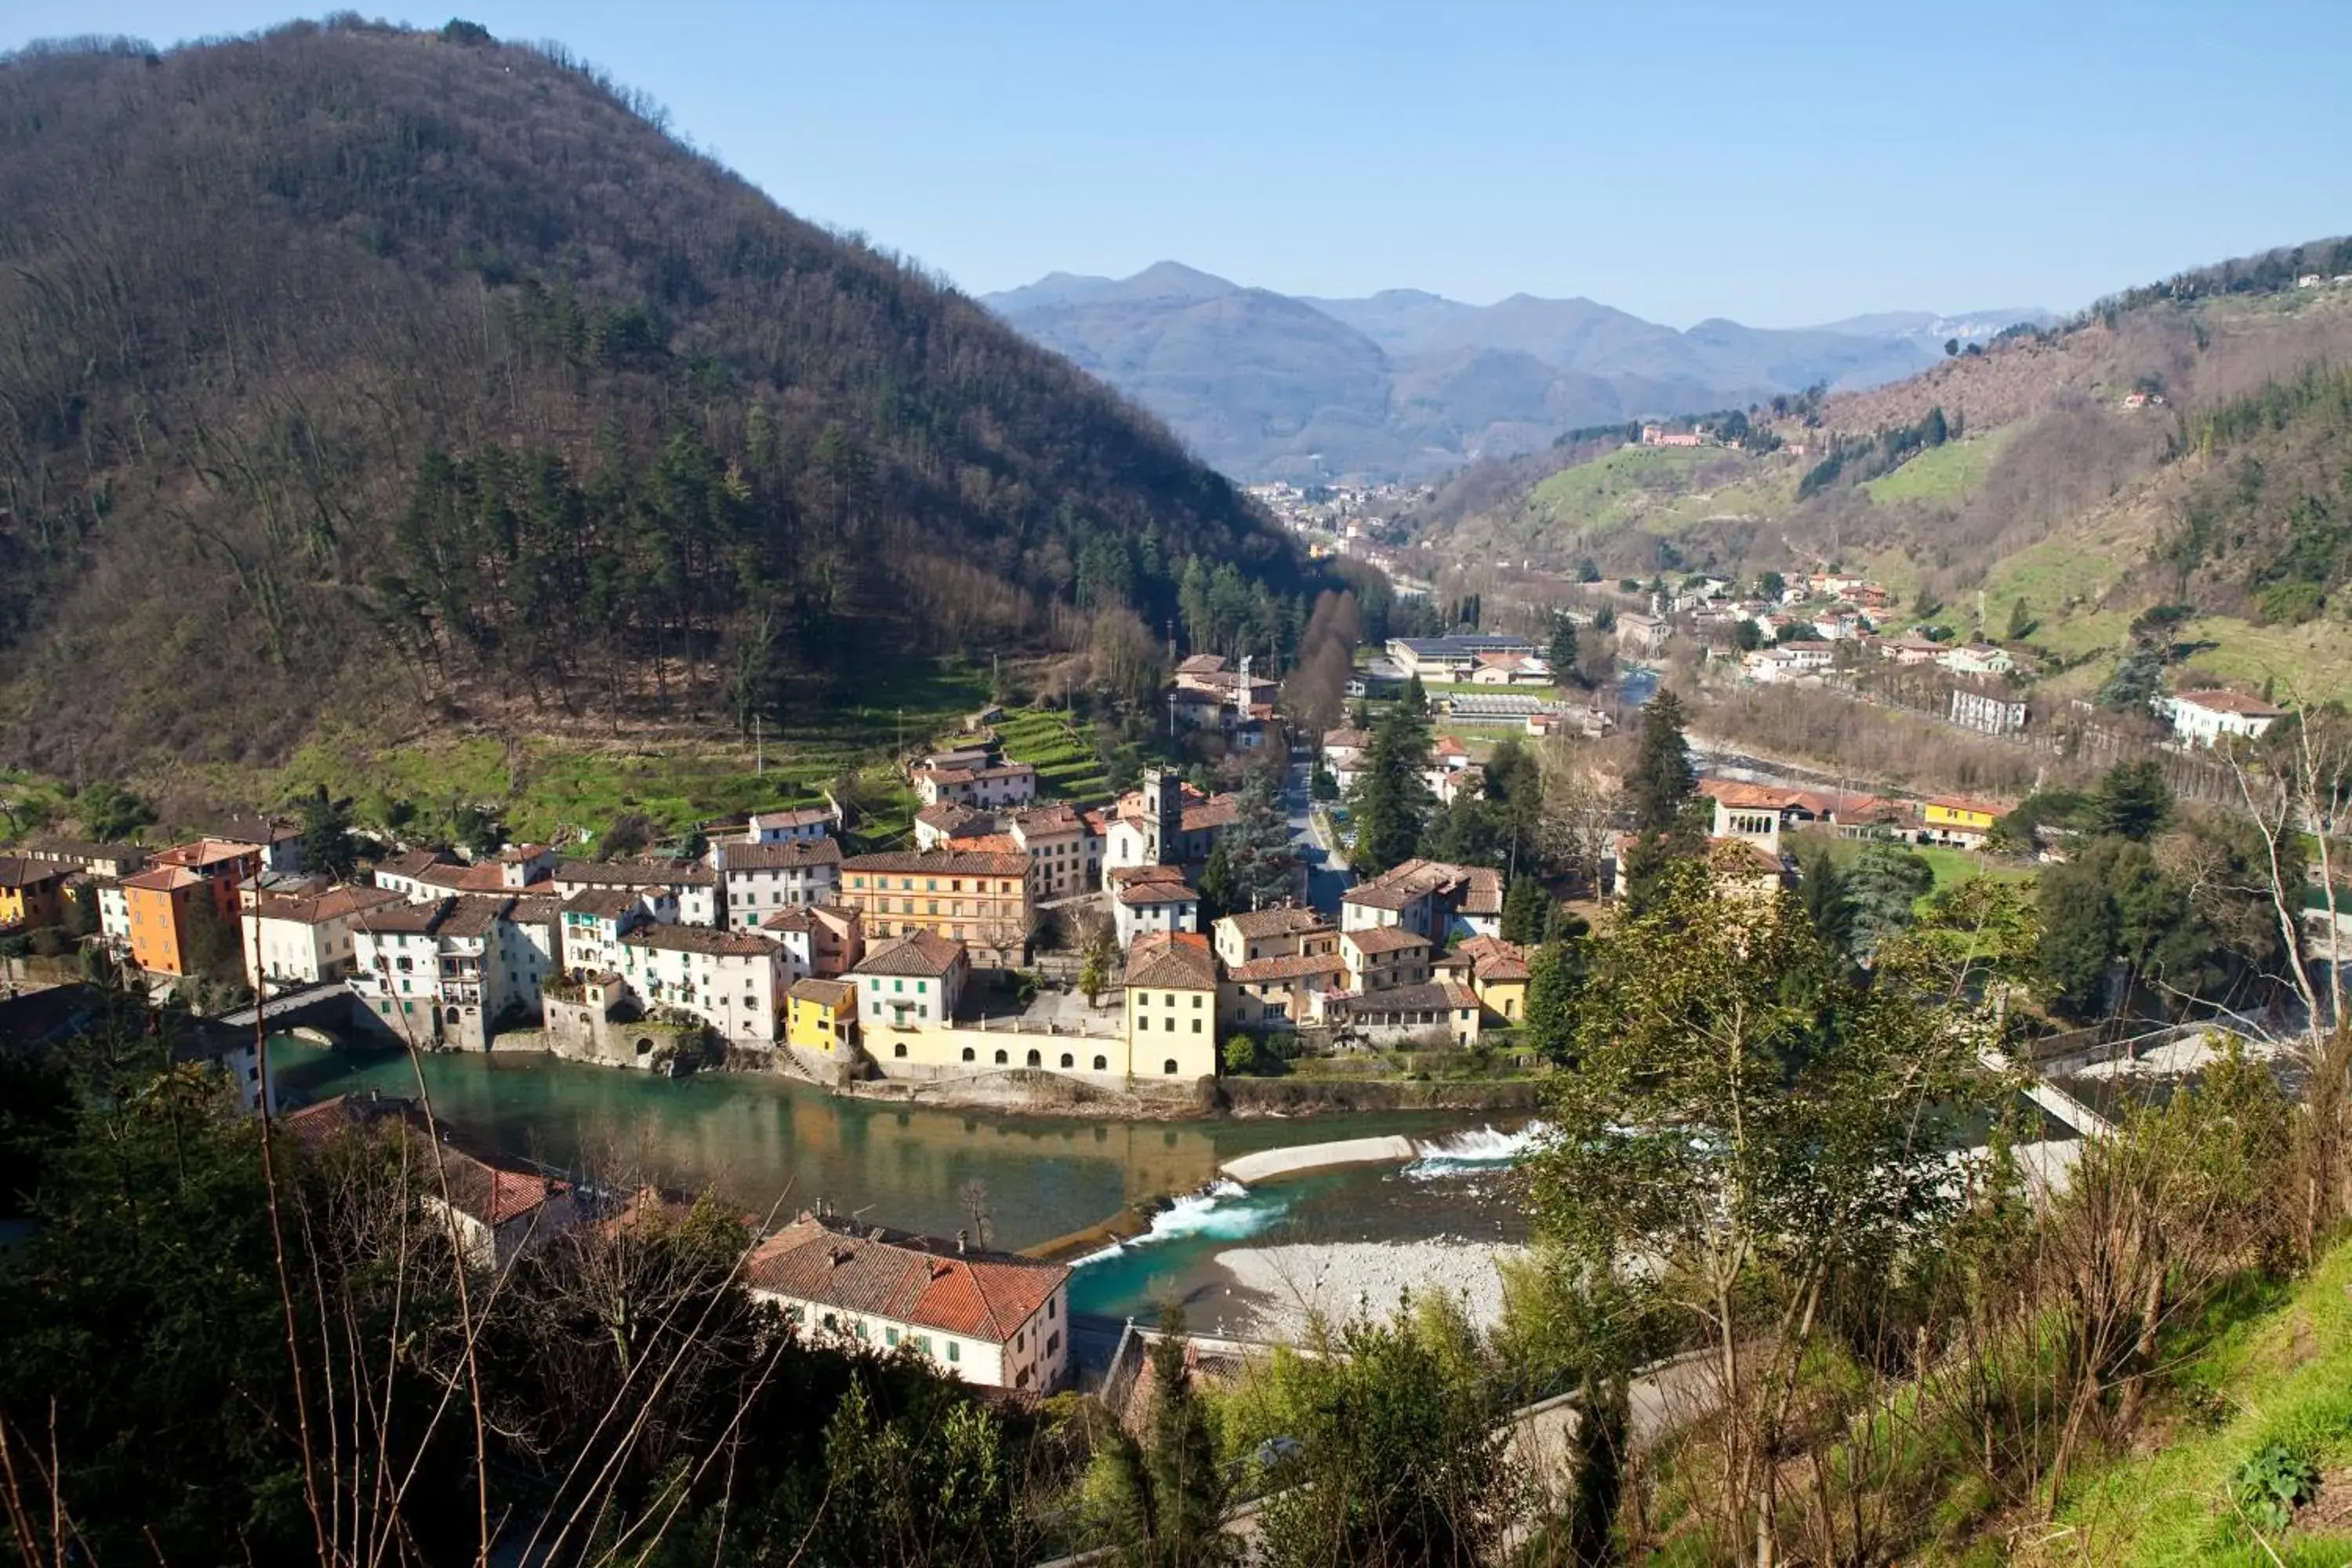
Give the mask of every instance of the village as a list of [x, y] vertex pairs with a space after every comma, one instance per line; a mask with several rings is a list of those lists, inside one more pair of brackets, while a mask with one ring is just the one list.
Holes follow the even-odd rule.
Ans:
[[[473, 851], [385, 843], [346, 879], [306, 864], [299, 823], [240, 814], [161, 848], [32, 836], [0, 856], [0, 936], [68, 926], [76, 908], [90, 910], [89, 951], [146, 994], [205, 996], [196, 977], [233, 955], [253, 1000], [186, 1013], [177, 1050], [226, 1074], [247, 1110], [279, 1110], [297, 1136], [423, 1124], [406, 1099], [284, 1103], [257, 1036], [297, 1029], [338, 1041], [436, 1052], [528, 1052], [656, 1075], [714, 1068], [784, 1074], [839, 1093], [1150, 1115], [1198, 1115], [1268, 1062], [1357, 1057], [1370, 1073], [1459, 1058], [1540, 1072], [1522, 1037], [1540, 942], [1623, 897], [1633, 838], [1612, 816], [1582, 873], [1408, 856], [1360, 879], [1349, 863], [1381, 716], [1410, 706], [1429, 726], [1415, 780], [1433, 814], [1482, 802], [1520, 752], [1606, 741], [1628, 711], [1552, 665], [1573, 643], [1462, 629], [1355, 650], [1346, 723], [1298, 737], [1276, 681], [1244, 658], [1202, 654], [1175, 660], [1161, 698], [1172, 747], [1210, 741], [1239, 788], [1204, 788], [1157, 760], [1111, 798], [1062, 799], [1000, 710], [987, 709], [898, 761], [917, 808], [878, 843], [832, 797], [707, 825], [690, 853], [593, 856], [587, 845], [509, 842]], [[920, 1354], [971, 1382], [1043, 1391], [1069, 1377], [1067, 1268], [845, 1219], [820, 1203], [769, 1233], [746, 1264], [752, 1290], [813, 1328]], [[1927, 665], [1951, 679], [1949, 722], [2005, 736], [2026, 723], [2008, 648], [1896, 630], [1889, 596], [1862, 577], [1828, 572], [1747, 592], [1717, 576], [1652, 592], [1648, 610], [1568, 607], [1558, 616], [1635, 662], [1702, 639], [1748, 684], [1839, 683], [1859, 668]], [[1961, 855], [1984, 849], [2011, 803], [1704, 775], [1694, 781], [1717, 878], [1764, 898], [1801, 884], [1800, 843], [1864, 839]], [[492, 1266], [587, 1218], [611, 1224], [612, 1193], [591, 1193], [511, 1153], [447, 1144], [447, 1221]], [[2165, 706], [2183, 747], [2259, 732], [2279, 711], [2239, 694], [2188, 693]], [[79, 1027], [71, 984], [1, 1002], [57, 1037]], [[1222, 873], [1239, 856], [1258, 868], [1238, 899]], [[2063, 859], [2063, 842], [2036, 841], [2024, 852]]]

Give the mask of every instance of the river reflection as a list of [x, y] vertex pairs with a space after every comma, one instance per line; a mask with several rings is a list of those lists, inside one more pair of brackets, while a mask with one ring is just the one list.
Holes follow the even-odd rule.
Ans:
[[[995, 1247], [1021, 1249], [1095, 1225], [1131, 1204], [1204, 1186], [1223, 1161], [1255, 1149], [1380, 1134], [1437, 1135], [1483, 1120], [1465, 1113], [1401, 1113], [1294, 1120], [1208, 1121], [1170, 1124], [997, 1116], [842, 1100], [803, 1083], [764, 1077], [703, 1075], [678, 1081], [524, 1053], [424, 1056], [422, 1071], [436, 1113], [461, 1139], [575, 1172], [616, 1159], [677, 1188], [712, 1187], [761, 1213], [780, 1199], [785, 1211], [825, 1202], [898, 1227], [950, 1235], [970, 1224], [961, 1193], [975, 1179], [985, 1187]], [[405, 1054], [330, 1050], [289, 1038], [272, 1046], [281, 1091], [304, 1101], [369, 1089], [414, 1097], [415, 1074]]]

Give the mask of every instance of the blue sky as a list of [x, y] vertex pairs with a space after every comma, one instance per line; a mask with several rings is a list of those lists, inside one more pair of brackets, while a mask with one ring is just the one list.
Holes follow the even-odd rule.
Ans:
[[[982, 293], [1058, 269], [1124, 275], [1165, 257], [1285, 292], [1343, 295], [1410, 285], [1482, 303], [1516, 292], [1588, 296], [1680, 327], [1711, 315], [1781, 327], [1891, 308], [2074, 307], [2112, 289], [2236, 253], [2352, 229], [2352, 3], [2290, 0], [2256, 8], [2176, 4], [1784, 5], [1368, 4], [1003, 0], [746, 5], [448, 0], [501, 37], [554, 37], [668, 105], [677, 127], [803, 216], [867, 235]], [[266, 26], [289, 14], [263, 0], [78, 0], [70, 8], [0, 0], [0, 47], [65, 31], [130, 32], [160, 43]]]

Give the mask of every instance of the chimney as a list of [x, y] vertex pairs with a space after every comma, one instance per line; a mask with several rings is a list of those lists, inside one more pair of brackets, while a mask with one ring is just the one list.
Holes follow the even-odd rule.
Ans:
[[966, 1255], [968, 1238], [966, 1230], [960, 1228], [956, 1234], [956, 1244], [959, 1256]]

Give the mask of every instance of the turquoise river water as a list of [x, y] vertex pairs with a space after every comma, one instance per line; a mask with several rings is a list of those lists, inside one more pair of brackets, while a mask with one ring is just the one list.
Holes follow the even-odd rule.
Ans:
[[[963, 1195], [971, 1182], [982, 1184], [995, 1247], [1020, 1249], [1072, 1234], [1153, 1198], [1177, 1199], [1135, 1243], [1090, 1256], [1073, 1282], [1073, 1306], [1113, 1316], [1144, 1311], [1158, 1291], [1198, 1285], [1215, 1250], [1255, 1240], [1400, 1240], [1442, 1235], [1517, 1239], [1523, 1226], [1501, 1173], [1525, 1140], [1471, 1113], [1416, 1113], [1159, 1123], [1006, 1116], [845, 1100], [791, 1079], [707, 1074], [676, 1080], [525, 1053], [425, 1055], [420, 1068], [436, 1115], [464, 1141], [603, 1182], [647, 1179], [681, 1189], [716, 1188], [751, 1212], [788, 1212], [824, 1201], [897, 1227], [950, 1236], [971, 1224]], [[1394, 1133], [1415, 1138], [1427, 1155], [1412, 1166], [1338, 1171], [1246, 1192], [1216, 1177], [1221, 1163], [1256, 1149]], [[415, 1097], [417, 1070], [404, 1053], [365, 1054], [281, 1038], [272, 1047], [280, 1090], [297, 1103], [368, 1089]]]

